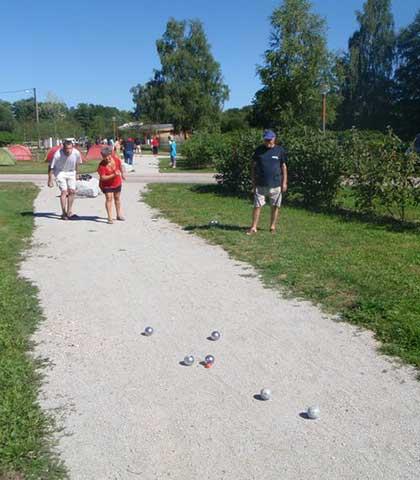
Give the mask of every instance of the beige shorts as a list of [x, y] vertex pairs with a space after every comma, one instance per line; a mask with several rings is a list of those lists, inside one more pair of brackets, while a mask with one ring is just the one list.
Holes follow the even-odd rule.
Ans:
[[280, 207], [282, 200], [282, 192], [281, 187], [270, 188], [269, 187], [260, 186], [256, 188], [254, 199], [254, 207], [261, 207], [265, 205], [266, 201], [266, 197], [269, 197], [270, 201], [270, 205], [273, 206]]
[[76, 173], [74, 172], [60, 172], [56, 177], [56, 181], [57, 185], [62, 192], [64, 191], [71, 190], [76, 191]]

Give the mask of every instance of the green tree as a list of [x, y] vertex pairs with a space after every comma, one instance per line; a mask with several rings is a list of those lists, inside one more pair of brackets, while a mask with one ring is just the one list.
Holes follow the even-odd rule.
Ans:
[[12, 105], [8, 102], [0, 101], [0, 131], [11, 132], [16, 128], [16, 122], [13, 115], [12, 109]]
[[29, 98], [27, 99], [23, 99], [16, 101], [12, 104], [12, 108], [15, 119], [19, 122], [31, 122], [35, 121], [35, 107], [34, 98]]
[[252, 111], [252, 106], [247, 106], [240, 108], [234, 108], [228, 109], [222, 112], [221, 117], [221, 132], [224, 133], [231, 131], [240, 130], [244, 130], [250, 128], [250, 115]]
[[348, 88], [345, 99], [347, 116], [344, 122], [347, 127], [354, 125], [362, 128], [383, 129], [391, 122], [391, 110], [390, 105], [393, 99], [392, 90], [393, 84], [392, 80], [395, 45], [394, 20], [391, 10], [391, 0], [367, 0], [363, 6], [363, 11], [356, 11], [359, 28], [352, 36], [349, 41], [348, 78]]
[[399, 131], [407, 137], [411, 137], [420, 132], [420, 9], [413, 22], [401, 31], [397, 40], [398, 64], [398, 68], [396, 72], [398, 102], [399, 120], [398, 125], [400, 126]]
[[271, 30], [270, 47], [265, 53], [265, 64], [257, 69], [264, 87], [257, 92], [254, 101], [254, 124], [264, 126], [273, 125], [284, 126], [302, 123], [313, 126], [320, 126], [321, 96], [321, 85], [329, 81], [332, 66], [326, 45], [325, 20], [318, 15], [311, 12], [312, 3], [307, 0], [284, 0], [282, 5], [273, 11], [271, 18]]
[[161, 70], [155, 71], [154, 78], [143, 86], [139, 84], [131, 90], [136, 107], [137, 116], [143, 115], [150, 120], [173, 123], [176, 130], [186, 132], [198, 129], [210, 130], [219, 127], [221, 109], [229, 94], [228, 86], [224, 84], [219, 63], [214, 60], [201, 22], [197, 20], [183, 21], [177, 21], [171, 18], [161, 39], [157, 40], [156, 44], [161, 64]]

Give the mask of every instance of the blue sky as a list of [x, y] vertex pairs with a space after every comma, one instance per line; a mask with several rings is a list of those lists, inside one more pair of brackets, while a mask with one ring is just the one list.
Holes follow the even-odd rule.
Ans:
[[[123, 0], [119, 2], [104, 0], [75, 0], [68, 2], [45, 0], [0, 0], [1, 35], [0, 60], [1, 64], [0, 92], [35, 87], [41, 100], [51, 91], [69, 105], [75, 105], [80, 102], [95, 103], [133, 109], [129, 87], [148, 81], [154, 68], [160, 68], [154, 42], [163, 34], [168, 18], [172, 16], [179, 20], [197, 18], [202, 21], [215, 58], [221, 65], [225, 81], [229, 86], [231, 93], [225, 108], [240, 107], [250, 103], [260, 84], [255, 72], [257, 64], [262, 63], [262, 56], [268, 45], [270, 31], [269, 17], [274, 8], [280, 5], [280, 0], [211, 0], [157, 0], [153, 2], [140, 0]], [[348, 38], [357, 27], [355, 11], [363, 6], [363, 0], [313, 0], [314, 11], [327, 18], [329, 47], [334, 50], [346, 49]], [[411, 23], [420, 7], [420, 0], [393, 0], [393, 11], [397, 29]], [[14, 94], [0, 94], [1, 99], [12, 101], [29, 95], [24, 93]]]

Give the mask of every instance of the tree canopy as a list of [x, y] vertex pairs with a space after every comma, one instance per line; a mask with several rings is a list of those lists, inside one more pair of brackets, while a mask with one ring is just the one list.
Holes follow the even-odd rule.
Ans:
[[161, 64], [161, 69], [154, 72], [154, 78], [144, 85], [138, 85], [132, 88], [133, 98], [136, 108], [137, 117], [155, 121], [173, 123], [176, 130], [186, 132], [198, 129], [212, 129], [219, 126], [221, 110], [229, 95], [229, 89], [224, 83], [219, 63], [214, 60], [202, 24], [199, 20], [178, 21], [172, 18], [168, 22], [163, 37], [157, 40], [156, 45]]

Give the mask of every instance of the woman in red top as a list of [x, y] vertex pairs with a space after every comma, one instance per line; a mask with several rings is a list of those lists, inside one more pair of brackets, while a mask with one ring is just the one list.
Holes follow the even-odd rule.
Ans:
[[122, 217], [120, 196], [121, 194], [122, 180], [125, 180], [124, 172], [122, 168], [121, 161], [117, 156], [112, 156], [112, 147], [105, 147], [101, 149], [102, 160], [97, 169], [100, 179], [100, 187], [106, 198], [105, 203], [108, 216], [108, 223], [113, 224], [112, 213], [112, 204], [114, 200], [117, 216], [117, 220], [124, 221], [123, 215]]

